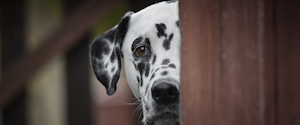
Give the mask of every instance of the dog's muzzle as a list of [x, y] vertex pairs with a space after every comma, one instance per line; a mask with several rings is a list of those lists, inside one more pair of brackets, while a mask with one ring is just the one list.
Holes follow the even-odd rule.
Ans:
[[153, 106], [154, 110], [154, 114], [155, 114], [151, 119], [155, 121], [155, 120], [162, 121], [177, 121], [179, 116], [179, 95], [180, 97], [179, 87], [175, 85], [179, 85], [179, 82], [172, 80], [168, 79], [170, 80], [159, 80], [156, 82], [154, 84], [151, 89], [151, 94], [154, 101], [154, 105]]

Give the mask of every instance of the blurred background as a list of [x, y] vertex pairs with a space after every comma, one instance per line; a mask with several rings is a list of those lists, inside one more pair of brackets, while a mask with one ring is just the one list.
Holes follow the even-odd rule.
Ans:
[[111, 96], [107, 96], [105, 88], [102, 85], [95, 77], [90, 66], [89, 57], [89, 45], [95, 37], [101, 34], [116, 25], [127, 11], [137, 11], [149, 5], [159, 1], [160, 0], [17, 0], [13, 1], [9, 0], [1, 0], [0, 20], [1, 62], [0, 106], [1, 110], [0, 117], [0, 125], [120, 125], [129, 125], [140, 124], [141, 114], [140, 110], [135, 111], [138, 105], [132, 104], [136, 101], [128, 85], [122, 69], [117, 92]]

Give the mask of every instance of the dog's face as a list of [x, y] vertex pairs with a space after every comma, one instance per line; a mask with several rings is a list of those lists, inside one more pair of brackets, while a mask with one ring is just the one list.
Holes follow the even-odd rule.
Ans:
[[178, 122], [179, 112], [179, 99], [180, 77], [180, 52], [181, 38], [179, 25], [178, 8], [178, 2], [161, 2], [148, 7], [136, 13], [129, 12], [124, 16], [119, 24], [110, 30], [95, 39], [91, 46], [91, 51], [90, 56], [93, 69], [99, 81], [106, 87], [108, 95], [112, 95], [116, 90], [116, 84], [119, 78], [121, 66], [120, 57], [123, 56], [124, 60], [126, 76], [131, 89], [133, 93], [139, 100], [143, 108], [143, 122], [149, 124], [155, 124], [174, 123]]

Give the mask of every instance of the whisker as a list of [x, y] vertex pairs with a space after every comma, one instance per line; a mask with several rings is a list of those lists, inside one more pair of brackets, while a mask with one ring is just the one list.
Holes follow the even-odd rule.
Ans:
[[125, 105], [131, 105], [129, 106], [138, 105], [141, 103], [125, 103]]
[[139, 105], [134, 111], [131, 117], [133, 117], [133, 116], [137, 111], [141, 109], [141, 105]]
[[138, 118], [139, 120], [142, 115], [143, 111], [141, 111]]
[[132, 99], [137, 101], [133, 102], [134, 103], [125, 103], [125, 105], [131, 105], [129, 106], [138, 105], [140, 104], [140, 101], [136, 98]]

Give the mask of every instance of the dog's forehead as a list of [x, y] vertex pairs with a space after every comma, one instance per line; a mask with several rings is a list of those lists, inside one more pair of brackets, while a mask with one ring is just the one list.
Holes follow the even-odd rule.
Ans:
[[166, 25], [171, 25], [175, 23], [175, 22], [179, 20], [178, 13], [178, 2], [169, 3], [167, 2], [162, 2], [150, 6], [136, 13], [132, 14], [129, 26], [130, 33], [132, 33], [132, 35], [147, 35], [149, 32], [154, 33], [150, 31], [156, 30], [155, 25], [156, 24], [164, 23]]

